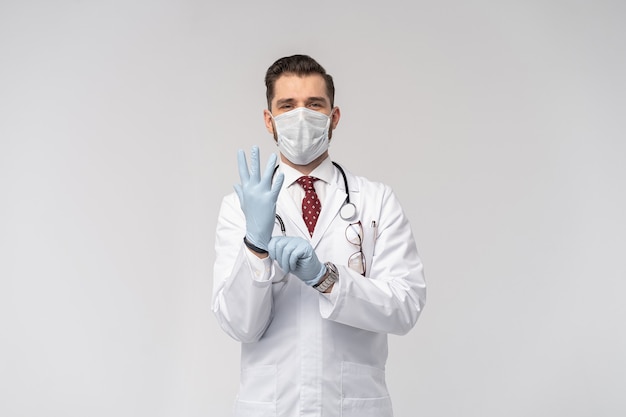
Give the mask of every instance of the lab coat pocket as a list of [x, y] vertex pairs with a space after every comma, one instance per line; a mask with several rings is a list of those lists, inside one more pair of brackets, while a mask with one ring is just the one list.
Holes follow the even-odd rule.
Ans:
[[342, 417], [392, 417], [392, 411], [391, 402], [385, 382], [385, 374], [384, 370], [372, 366], [348, 362], [342, 362]]
[[251, 416], [258, 417], [276, 417], [277, 369], [275, 365], [267, 365], [247, 368], [242, 369], [239, 394], [235, 406], [235, 411], [234, 415], [237, 417]]

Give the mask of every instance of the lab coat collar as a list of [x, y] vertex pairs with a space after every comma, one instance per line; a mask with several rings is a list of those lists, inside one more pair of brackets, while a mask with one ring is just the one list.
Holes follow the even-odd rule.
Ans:
[[[279, 170], [284, 174], [285, 178], [283, 185], [283, 192], [280, 193], [277, 205], [277, 210], [284, 213], [283, 219], [287, 225], [287, 229], [298, 230], [298, 234], [302, 237], [311, 239], [311, 244], [315, 248], [332, 222], [339, 214], [339, 212], [346, 198], [346, 194], [342, 175], [333, 165], [329, 156], [315, 169], [309, 174], [327, 183], [326, 195], [322, 205], [322, 209], [312, 237], [310, 237], [301, 215], [300, 209], [284, 189], [295, 182], [303, 174], [293, 168], [281, 163]], [[348, 183], [351, 184], [349, 176]], [[349, 185], [351, 189], [354, 185]]]
[[[335, 169], [329, 156], [322, 161], [320, 165], [313, 170], [309, 175], [317, 178], [331, 185], [335, 177]], [[303, 176], [303, 174], [291, 167], [285, 164], [281, 164], [279, 169], [284, 175], [284, 187], [288, 187], [294, 183], [299, 178]]]

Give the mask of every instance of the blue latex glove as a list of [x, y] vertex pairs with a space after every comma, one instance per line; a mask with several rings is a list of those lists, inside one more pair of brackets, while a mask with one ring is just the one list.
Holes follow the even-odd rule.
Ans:
[[316, 285], [327, 270], [325, 265], [319, 261], [310, 243], [304, 239], [297, 237], [286, 237], [281, 236], [272, 238], [269, 244], [269, 251], [270, 257], [278, 262], [283, 271], [294, 274], [309, 286]]
[[277, 175], [272, 185], [272, 179], [277, 159], [275, 154], [271, 154], [262, 178], [260, 174], [259, 150], [258, 146], [253, 146], [250, 155], [250, 170], [248, 168], [245, 154], [243, 150], [238, 150], [238, 166], [241, 183], [234, 186], [246, 219], [246, 239], [254, 245], [267, 251], [275, 221], [276, 203], [284, 178], [282, 173]]

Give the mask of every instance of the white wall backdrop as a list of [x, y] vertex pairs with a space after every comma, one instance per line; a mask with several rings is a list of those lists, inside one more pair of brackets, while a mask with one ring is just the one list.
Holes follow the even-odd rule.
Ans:
[[260, 144], [264, 160], [275, 149], [262, 124], [264, 70], [277, 58], [295, 53], [312, 54], [335, 78], [342, 119], [330, 150], [333, 158], [355, 172], [392, 184], [410, 216], [426, 269], [430, 300], [416, 328], [406, 336], [391, 338], [388, 379], [397, 417], [626, 416], [626, 302], [626, 220], [626, 128], [626, 55], [624, 51], [626, 3], [620, 1], [490, 0], [318, 2], [130, 1], [1, 1], [0, 6], [0, 415], [8, 417], [61, 416], [227, 416], [237, 388], [239, 345], [220, 331], [210, 311], [214, 230], [219, 202], [237, 180], [235, 150]]

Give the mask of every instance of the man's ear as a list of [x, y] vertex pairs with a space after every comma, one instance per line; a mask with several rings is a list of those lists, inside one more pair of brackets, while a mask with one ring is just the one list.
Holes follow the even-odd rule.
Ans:
[[332, 140], [333, 136], [333, 132], [334, 130], [337, 126], [339, 122], [341, 115], [341, 113], [339, 107], [334, 107], [332, 111], [331, 116], [330, 128], [328, 134], [329, 141]]
[[334, 107], [331, 117], [331, 121], [330, 128], [334, 130], [337, 126], [339, 122], [341, 115], [340, 108], [338, 107]]
[[267, 131], [274, 136], [276, 136], [275, 133], [274, 125], [272, 116], [270, 111], [266, 109], [263, 112], [264, 117], [264, 121]]

